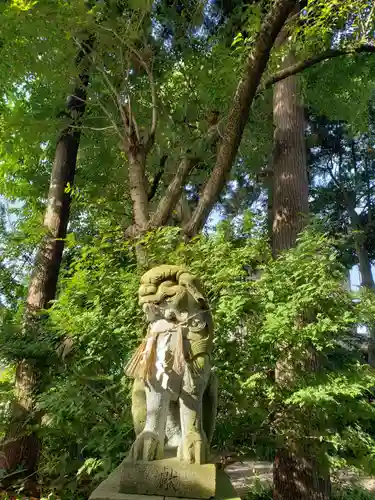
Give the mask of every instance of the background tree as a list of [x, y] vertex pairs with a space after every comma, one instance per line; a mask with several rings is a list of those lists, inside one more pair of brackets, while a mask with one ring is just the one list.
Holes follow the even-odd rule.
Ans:
[[[292, 76], [275, 84], [274, 91], [273, 115], [275, 128], [274, 137], [272, 202], [273, 213], [272, 236], [272, 250], [275, 257], [296, 245], [298, 236], [306, 225], [309, 211], [304, 109], [299, 94], [297, 76]], [[276, 499], [306, 498], [329, 498], [330, 492], [328, 469], [324, 455], [316, 445], [303, 443], [303, 438], [292, 439], [288, 438], [292, 426], [288, 409], [281, 409], [275, 417], [275, 431], [280, 442], [276, 454], [274, 466], [274, 495]], [[284, 356], [277, 362], [275, 370], [275, 382], [288, 391], [294, 386], [294, 364], [292, 360], [300, 358], [301, 353], [290, 354], [289, 359]], [[297, 349], [303, 349], [307, 358], [305, 369], [316, 371], [318, 367], [317, 356], [312, 347], [299, 345]], [[291, 51], [285, 58], [285, 65], [290, 66], [296, 59]], [[291, 352], [296, 346], [284, 344], [284, 352]], [[303, 323], [304, 317], [296, 317], [296, 323]]]

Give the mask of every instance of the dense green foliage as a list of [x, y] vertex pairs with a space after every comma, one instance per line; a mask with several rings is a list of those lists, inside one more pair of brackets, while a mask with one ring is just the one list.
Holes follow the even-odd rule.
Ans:
[[[178, 242], [178, 230], [167, 229], [147, 238], [146, 244], [155, 263], [166, 262], [184, 264], [201, 276], [213, 311], [215, 323], [215, 364], [220, 380], [220, 403], [215, 444], [218, 450], [228, 449], [272, 458], [272, 416], [281, 405], [287, 405], [294, 418], [288, 422], [285, 438], [308, 435], [312, 443], [316, 440], [323, 443], [334, 467], [351, 466], [374, 473], [373, 432], [374, 410], [369, 396], [374, 383], [373, 372], [346, 343], [355, 324], [364, 322], [361, 307], [353, 304], [351, 294], [342, 287], [344, 273], [331, 240], [313, 231], [305, 233], [296, 249], [274, 262], [268, 257], [269, 251], [262, 235], [247, 219], [247, 226], [234, 233], [224, 226], [212, 235], [201, 237], [189, 245]], [[143, 332], [142, 320], [136, 300], [139, 272], [131, 261], [131, 247], [112, 235], [89, 246], [82, 246], [61, 280], [61, 292], [48, 317], [48, 331], [53, 333], [50, 338], [71, 339], [60, 361], [52, 371], [48, 385], [39, 399], [38, 408], [44, 410], [42, 429], [44, 445], [41, 467], [44, 476], [68, 496], [104, 477], [124, 455], [132, 437], [129, 397], [129, 381], [123, 376], [123, 367]], [[282, 390], [274, 383], [272, 374], [281, 351], [287, 351], [298, 369], [299, 355], [306, 345], [316, 349], [324, 367], [319, 373], [308, 376], [302, 370], [291, 387]], [[262, 258], [263, 273], [260, 280], [253, 281], [242, 264], [258, 265]], [[7, 399], [8, 378], [3, 377], [3, 397]], [[35, 348], [41, 345], [37, 338]]]
[[[375, 375], [357, 341], [357, 325], [374, 326], [375, 295], [368, 289], [355, 296], [343, 286], [348, 271], [359, 259], [355, 236], [360, 232], [371, 263], [375, 255], [372, 212], [374, 193], [374, 130], [372, 101], [375, 83], [375, 57], [372, 53], [354, 54], [362, 45], [373, 44], [374, 8], [369, 1], [308, 0], [285, 45], [273, 49], [263, 82], [279, 71], [285, 54], [292, 48], [299, 61], [333, 48], [349, 52], [308, 69], [298, 78], [306, 108], [311, 207], [315, 222], [301, 235], [297, 246], [273, 260], [269, 246], [267, 205], [272, 148], [272, 89], [259, 89], [229, 178], [201, 235], [188, 242], [182, 233], [183, 218], [175, 206], [164, 226], [142, 234], [137, 249], [126, 233], [135, 216], [130, 197], [129, 160], [124, 151], [124, 108], [130, 107], [141, 138], [149, 132], [156, 100], [157, 126], [154, 141], [145, 162], [145, 174], [151, 214], [167, 191], [181, 158], [193, 159], [196, 165], [181, 190], [186, 213], [195, 210], [203, 187], [212, 172], [234, 92], [264, 16], [272, 2], [164, 1], [8, 0], [0, 4], [0, 329], [0, 360], [5, 368], [0, 375], [0, 430], [3, 437], [9, 423], [16, 364], [27, 357], [39, 373], [35, 410], [43, 419], [34, 427], [44, 444], [38, 470], [43, 494], [56, 494], [65, 500], [82, 498], [122, 460], [134, 436], [130, 412], [131, 381], [124, 376], [123, 367], [144, 333], [144, 320], [137, 302], [137, 287], [144, 268], [136, 259], [140, 244], [151, 264], [184, 264], [202, 280], [215, 321], [215, 366], [220, 382], [220, 400], [214, 444], [215, 453], [231, 450], [272, 461], [277, 444], [305, 442], [330, 462], [332, 471], [346, 467], [375, 475], [375, 418], [373, 396]], [[43, 219], [57, 140], [72, 120], [66, 108], [81, 69], [76, 57], [89, 35], [96, 41], [88, 62], [90, 78], [74, 185], [65, 186], [73, 200], [56, 296], [49, 311], [39, 311], [37, 329], [22, 329], [27, 291], [36, 250], [44, 235]], [[280, 358], [293, 368], [293, 376], [282, 385], [274, 382]], [[336, 493], [341, 500], [368, 498], [359, 490]], [[361, 223], [354, 228], [348, 208], [348, 192]], [[255, 490], [252, 498], [271, 498], [267, 489]], [[305, 372], [307, 357], [320, 368]], [[289, 417], [280, 422], [276, 419], [280, 411]]]

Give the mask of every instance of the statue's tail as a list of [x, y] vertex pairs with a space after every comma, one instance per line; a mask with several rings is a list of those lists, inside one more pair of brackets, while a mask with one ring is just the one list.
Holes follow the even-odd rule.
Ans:
[[207, 387], [203, 396], [203, 409], [203, 426], [209, 445], [210, 445], [214, 433], [218, 402], [218, 382], [216, 374], [213, 372], [211, 372], [209, 381]]

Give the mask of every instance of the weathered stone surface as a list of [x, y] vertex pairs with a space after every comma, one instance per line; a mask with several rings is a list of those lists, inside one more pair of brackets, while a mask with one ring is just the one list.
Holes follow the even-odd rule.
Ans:
[[[129, 493], [120, 493], [120, 485], [123, 474], [123, 469], [122, 464], [111, 473], [107, 480], [103, 481], [100, 486], [96, 489], [90, 497], [89, 500], [174, 500], [181, 499], [181, 497], [175, 496], [162, 496], [148, 495]], [[216, 490], [215, 495], [211, 500], [240, 500], [227, 475], [222, 471], [217, 471], [216, 484]], [[196, 497], [189, 497], [185, 500], [196, 500]]]
[[[127, 494], [119, 493], [115, 493], [108, 491], [102, 490], [96, 497], [90, 496], [90, 500], [94, 499], [97, 500], [164, 500], [168, 497], [164, 497], [145, 495]], [[169, 500], [169, 496], [168, 499]]]
[[[210, 500], [241, 500], [234, 488], [229, 478], [224, 471], [217, 471], [216, 487], [216, 491], [215, 496]], [[178, 497], [164, 497], [164, 500], [182, 500]], [[149, 495], [148, 500], [152, 500], [158, 497], [150, 496]], [[138, 496], [136, 500], [143, 500], [142, 496]], [[194, 499], [185, 499], [188, 500], [196, 500]]]
[[[213, 327], [210, 309], [201, 289], [198, 279], [180, 266], [163, 265], [152, 269], [142, 276], [139, 291], [139, 300], [149, 324], [147, 335], [127, 365], [126, 374], [135, 379], [132, 395], [132, 409], [136, 438], [126, 459], [91, 495], [90, 500], [145, 500], [150, 495], [152, 500], [160, 500], [178, 498], [205, 500], [213, 499], [230, 500], [237, 497], [226, 476], [216, 485], [216, 466], [206, 463], [209, 459], [209, 447], [214, 429], [217, 407], [217, 379], [211, 368], [211, 354], [213, 342]], [[167, 459], [169, 453], [178, 458]]]
[[[120, 493], [120, 483], [122, 475], [122, 463], [108, 476], [108, 478], [101, 483], [91, 495], [88, 500], [150, 500], [148, 496], [130, 494], [126, 494]], [[153, 496], [151, 500], [163, 500], [163, 496]]]
[[214, 500], [240, 500], [240, 499], [229, 478], [224, 471], [217, 471], [216, 484], [216, 491], [215, 495]]
[[122, 466], [122, 474], [121, 479], [120, 492], [127, 493], [154, 495], [160, 495], [184, 498], [207, 499], [214, 497], [216, 489], [216, 468], [214, 464], [207, 464], [203, 465], [191, 464], [175, 459], [165, 459], [149, 462], [137, 462], [135, 463], [123, 461]]

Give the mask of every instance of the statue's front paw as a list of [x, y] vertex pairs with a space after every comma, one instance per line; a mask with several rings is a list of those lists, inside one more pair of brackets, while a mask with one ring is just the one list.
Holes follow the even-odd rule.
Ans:
[[182, 440], [178, 450], [178, 458], [188, 463], [195, 464], [203, 464], [207, 462], [208, 458], [208, 445], [206, 437], [197, 432], [191, 432], [182, 438]]
[[163, 458], [163, 446], [158, 437], [155, 433], [147, 431], [142, 431], [138, 436], [134, 442], [128, 455], [128, 460], [135, 461], [149, 461], [158, 460]]

